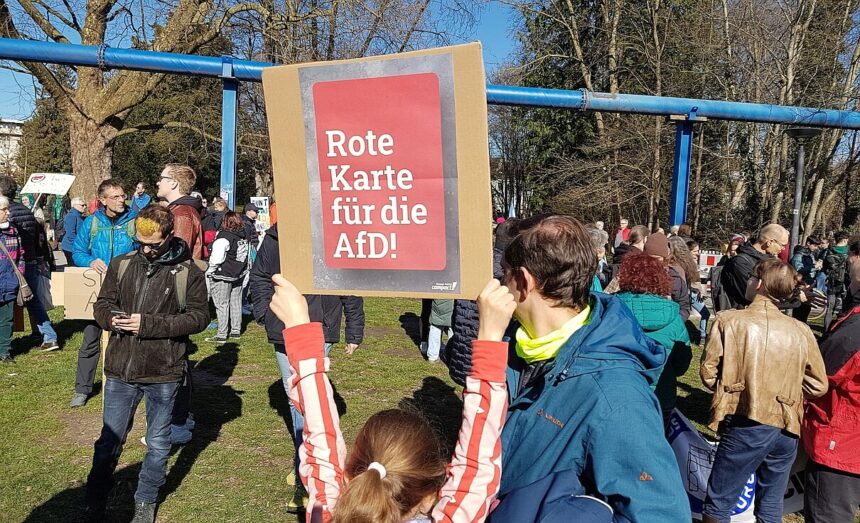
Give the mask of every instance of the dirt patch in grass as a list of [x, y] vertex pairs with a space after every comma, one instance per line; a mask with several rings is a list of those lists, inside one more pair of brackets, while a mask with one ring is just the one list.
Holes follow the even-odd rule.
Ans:
[[408, 337], [401, 327], [399, 328], [391, 326], [365, 326], [365, 337], [376, 337], [380, 338], [392, 335], [399, 336], [408, 339]]
[[405, 344], [396, 344], [383, 350], [383, 353], [389, 356], [405, 358], [411, 358], [420, 357], [420, 352], [413, 346], [403, 343]]
[[[62, 412], [58, 416], [63, 425], [63, 441], [66, 443], [71, 443], [77, 446], [91, 446], [98, 437], [102, 428], [102, 415], [100, 411], [93, 411], [76, 409]], [[92, 401], [101, 401], [101, 396], [96, 396]], [[145, 418], [140, 418], [140, 423]], [[139, 422], [136, 418], [135, 423]]]

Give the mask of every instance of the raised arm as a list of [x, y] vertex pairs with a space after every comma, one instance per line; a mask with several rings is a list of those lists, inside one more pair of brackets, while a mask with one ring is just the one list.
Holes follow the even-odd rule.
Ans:
[[507, 363], [507, 344], [502, 340], [515, 307], [514, 296], [496, 280], [491, 280], [478, 299], [480, 325], [477, 339], [472, 344], [473, 356], [471, 373], [466, 380], [462, 423], [447, 480], [440, 493], [440, 498], [432, 513], [433, 520], [437, 522], [463, 523], [484, 521], [498, 492], [501, 473], [501, 432], [507, 409], [507, 391], [505, 381], [505, 371]]
[[285, 346], [290, 364], [289, 398], [304, 417], [303, 443], [299, 451], [301, 461], [300, 468], [301, 481], [306, 485], [311, 500], [322, 507], [324, 521], [329, 521], [343, 484], [343, 464], [345, 460], [346, 450], [339, 424], [339, 419], [330, 382], [327, 376], [330, 361], [324, 355], [324, 338], [321, 323], [309, 323], [307, 302], [297, 289], [280, 275], [272, 277], [276, 285], [270, 308], [284, 323], [286, 328], [283, 332]]

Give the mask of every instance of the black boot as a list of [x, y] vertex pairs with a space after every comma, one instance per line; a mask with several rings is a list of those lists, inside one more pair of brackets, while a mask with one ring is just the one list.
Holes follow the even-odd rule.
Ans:
[[155, 523], [155, 518], [157, 503], [150, 503], [135, 501], [135, 512], [134, 517], [131, 523]]

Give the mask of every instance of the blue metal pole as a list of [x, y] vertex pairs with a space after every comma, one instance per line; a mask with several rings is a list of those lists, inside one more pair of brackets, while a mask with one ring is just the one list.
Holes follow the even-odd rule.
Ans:
[[[690, 170], [691, 164], [693, 136], [693, 118], [676, 122], [676, 135], [672, 185], [670, 200], [670, 226], [679, 225], [686, 222]], [[691, 113], [694, 119], [696, 113]]]
[[[854, 129], [860, 129], [860, 112], [722, 101], [640, 95], [597, 93], [592, 92], [493, 85], [487, 85], [487, 99], [490, 104], [559, 108], [666, 116], [688, 114], [693, 107], [698, 107], [698, 116], [716, 119]], [[222, 63], [219, 57], [200, 56], [126, 49], [0, 38], [0, 59], [52, 63], [218, 77], [222, 74]], [[242, 60], [233, 60], [234, 78], [243, 81], [261, 81], [263, 69], [276, 64]]]
[[238, 93], [239, 83], [233, 76], [233, 61], [228, 57], [224, 57], [222, 67], [223, 86], [222, 103], [221, 166], [220, 191], [220, 196], [226, 200], [229, 209], [234, 209], [235, 199], [236, 159], [236, 134], [238, 102]]

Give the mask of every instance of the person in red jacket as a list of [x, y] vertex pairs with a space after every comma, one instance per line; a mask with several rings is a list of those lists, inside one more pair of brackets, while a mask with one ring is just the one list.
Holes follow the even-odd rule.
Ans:
[[176, 164], [167, 164], [161, 174], [157, 186], [157, 196], [164, 199], [169, 203], [168, 208], [174, 216], [175, 223], [174, 230], [175, 236], [181, 238], [187, 243], [193, 259], [203, 260], [203, 230], [200, 215], [203, 208], [201, 199], [189, 195], [196, 182], [196, 174], [190, 166]]
[[856, 235], [849, 240], [848, 261], [851, 284], [849, 291], [854, 306], [843, 317], [836, 321], [821, 342], [820, 347], [828, 376], [829, 390], [823, 397], [807, 402], [801, 439], [809, 458], [806, 470], [805, 508], [804, 513], [807, 523], [852, 522], [860, 500], [860, 383], [860, 299], [860, 235]]
[[[203, 208], [201, 199], [189, 195], [196, 182], [196, 174], [191, 167], [179, 164], [167, 164], [163, 170], [157, 183], [157, 196], [168, 201], [168, 208], [174, 219], [173, 235], [185, 241], [193, 259], [202, 261], [204, 241], [200, 213]], [[186, 371], [176, 396], [171, 427], [171, 441], [175, 444], [186, 444], [190, 442], [195, 424], [190, 409], [193, 386], [191, 373], [186, 361]]]

